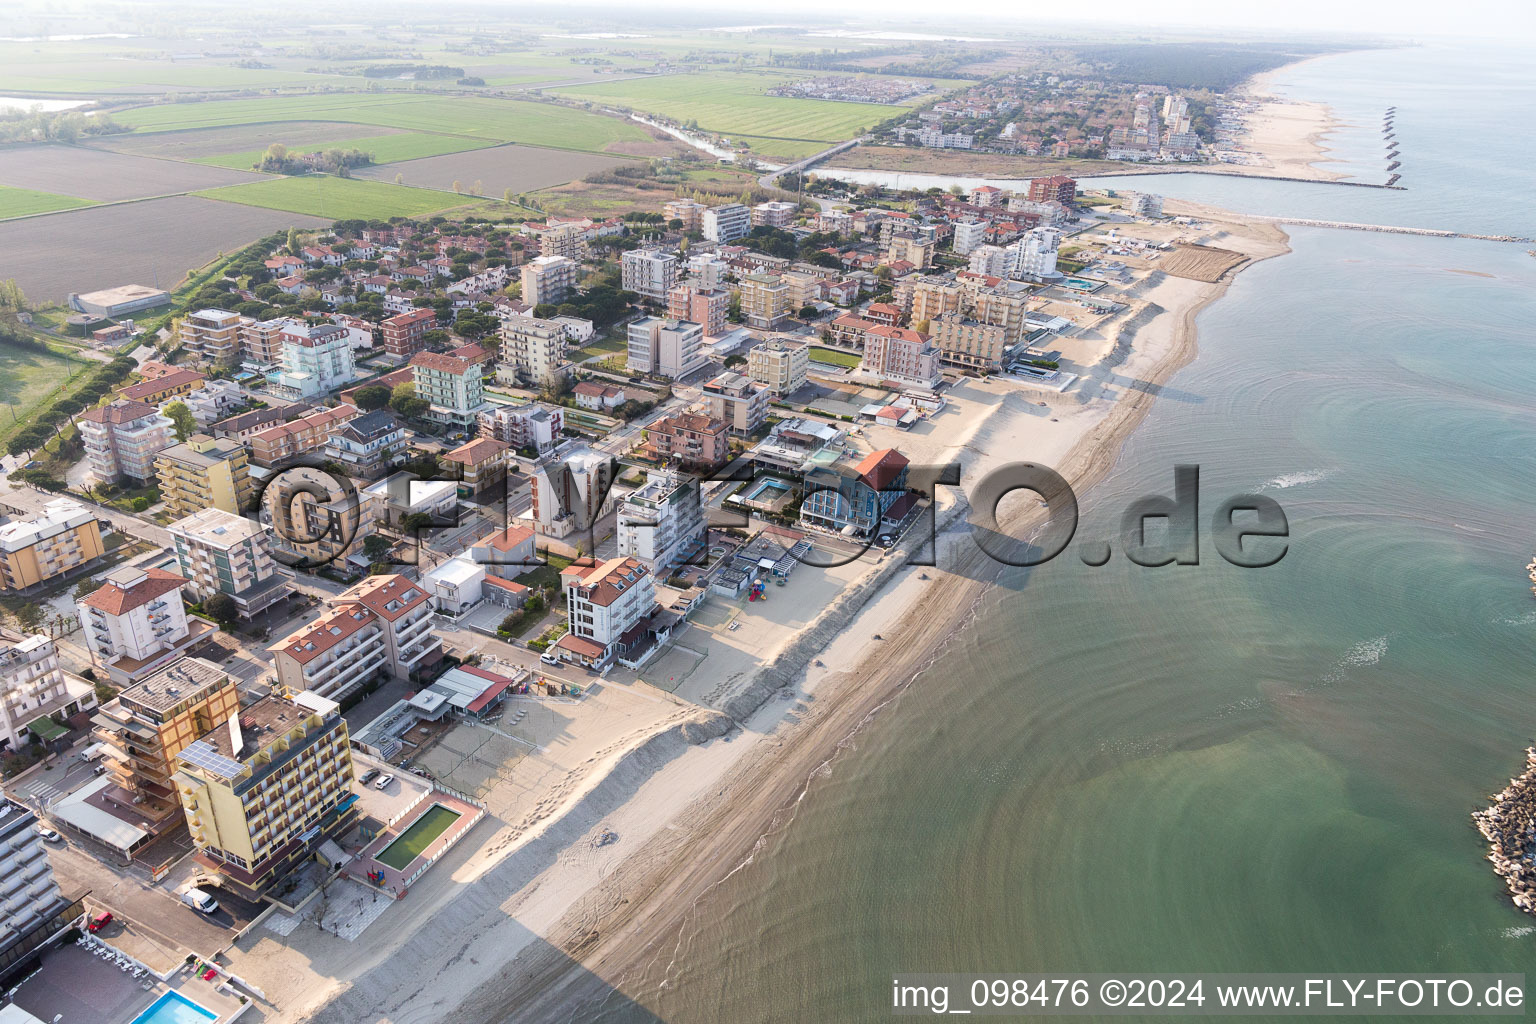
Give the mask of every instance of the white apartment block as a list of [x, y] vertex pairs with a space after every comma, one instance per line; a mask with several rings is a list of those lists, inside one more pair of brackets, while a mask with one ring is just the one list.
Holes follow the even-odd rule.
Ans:
[[532, 306], [547, 304], [557, 304], [565, 300], [576, 288], [579, 264], [567, 256], [546, 255], [537, 257], [521, 268], [522, 301]]
[[748, 355], [748, 376], [765, 385], [775, 397], [782, 397], [798, 390], [807, 382], [809, 366], [809, 343], [802, 341], [776, 336], [751, 349]]
[[689, 274], [693, 284], [704, 290], [719, 288], [724, 281], [729, 271], [728, 265], [718, 257], [712, 254], [706, 253], [692, 256], [688, 263]]
[[633, 250], [622, 253], [622, 287], [626, 290], [636, 292], [644, 298], [656, 303], [665, 304], [670, 290], [675, 282], [677, 275], [677, 257], [670, 253], [657, 250]]
[[559, 375], [566, 360], [567, 338], [562, 325], [553, 321], [527, 316], [512, 315], [503, 320], [500, 329], [501, 344], [500, 357], [503, 364], [511, 368], [516, 375], [542, 383], [553, 380]]
[[103, 586], [77, 602], [79, 616], [89, 649], [97, 657], [108, 663], [121, 659], [128, 663], [124, 671], [133, 674], [150, 665], [188, 639], [190, 628], [181, 593], [188, 581], [179, 575], [151, 566], [140, 568], [125, 566], [106, 575]]
[[62, 712], [67, 715], [94, 704], [94, 687], [85, 681], [66, 676], [60, 665], [57, 648], [53, 640], [41, 634], [26, 635], [0, 628], [0, 748], [16, 751], [29, 744], [36, 734], [28, 728], [40, 720]]
[[743, 435], [753, 433], [766, 421], [771, 394], [766, 386], [738, 372], [726, 371], [702, 386], [704, 402], [709, 416], [724, 421], [732, 433]]
[[531, 482], [532, 518], [539, 533], [558, 538], [566, 536], [579, 529], [587, 529], [612, 508], [613, 460], [588, 448], [578, 446], [559, 459], [543, 464], [536, 471]]
[[755, 205], [750, 212], [750, 222], [753, 227], [763, 226], [782, 229], [793, 224], [798, 212], [798, 205], [787, 201], [770, 201]]
[[726, 244], [746, 236], [751, 229], [751, 215], [749, 210], [744, 204], [734, 203], [710, 208], [703, 213], [702, 230], [705, 239], [720, 244]]
[[648, 473], [646, 482], [620, 502], [616, 514], [618, 555], [640, 559], [658, 576], [664, 575], [673, 567], [681, 564], [704, 543], [707, 528], [697, 482], [690, 477], [669, 471]]
[[212, 424], [229, 416], [246, 404], [246, 398], [240, 387], [232, 381], [219, 379], [208, 379], [198, 389], [162, 404], [161, 410], [172, 401], [180, 401], [186, 405], [200, 429], [206, 431]]
[[988, 223], [981, 221], [960, 221], [953, 224], [953, 251], [959, 255], [970, 255], [985, 242]]
[[149, 404], [130, 400], [117, 400], [106, 406], [88, 410], [76, 418], [91, 475], [100, 484], [116, 483], [126, 479], [142, 485], [156, 476], [154, 458], [158, 452], [175, 443], [174, 425], [170, 419]]
[[286, 322], [280, 334], [282, 371], [274, 384], [301, 398], [311, 398], [346, 386], [355, 379], [354, 347], [345, 328], [331, 323], [307, 323], [291, 320]]
[[1048, 277], [1056, 273], [1059, 244], [1063, 234], [1062, 230], [1051, 227], [1037, 227], [1007, 248], [1013, 255], [1012, 273], [1007, 275], [1016, 279]]
[[971, 273], [1001, 278], [1010, 277], [1013, 264], [1013, 257], [1009, 250], [1001, 246], [987, 244], [979, 246], [969, 253], [969, 264], [968, 268]]
[[501, 441], [517, 449], [530, 448], [541, 454], [553, 448], [561, 439], [563, 427], [563, 412], [561, 407], [531, 403], [521, 406], [499, 405], [483, 411], [478, 418], [479, 436]]
[[429, 402], [428, 419], [462, 427], [476, 424], [480, 413], [487, 408], [484, 392], [482, 371], [479, 364], [456, 356], [430, 352], [420, 352], [413, 356], [409, 365], [412, 369], [416, 396]]
[[219, 592], [235, 600], [243, 618], [258, 614], [289, 594], [289, 585], [271, 555], [269, 532], [259, 522], [216, 508], [206, 508], [172, 523], [166, 528], [172, 537], [181, 574], [186, 578], [188, 592], [201, 603]]
[[627, 336], [627, 364], [630, 372], [660, 375], [673, 379], [683, 378], [705, 366], [708, 361], [703, 349], [703, 325], [687, 321], [664, 320], [657, 317], [647, 317], [629, 324]]
[[656, 607], [653, 576], [637, 558], [613, 558], [599, 564], [577, 562], [561, 572], [569, 617], [569, 632], [551, 649], [563, 657], [603, 664], [618, 652], [616, 647], [625, 634], [643, 622]]

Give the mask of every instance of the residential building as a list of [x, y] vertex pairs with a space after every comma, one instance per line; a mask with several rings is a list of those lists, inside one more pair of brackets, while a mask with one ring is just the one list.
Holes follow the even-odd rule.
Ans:
[[1012, 278], [1048, 278], [1057, 274], [1056, 267], [1059, 245], [1063, 234], [1060, 229], [1052, 227], [1036, 227], [1010, 246], [1009, 250], [1013, 255]]
[[316, 619], [268, 648], [280, 684], [290, 692], [306, 689], [332, 699], [344, 699], [387, 670], [388, 657], [384, 637], [384, 624], [365, 607], [333, 605]]
[[333, 323], [288, 321], [280, 333], [282, 370], [272, 382], [278, 390], [296, 398], [312, 398], [347, 386], [355, 380], [354, 347], [345, 328]]
[[443, 653], [441, 641], [431, 630], [431, 596], [405, 575], [387, 574], [368, 577], [336, 597], [331, 603], [340, 608], [351, 606], [367, 609], [380, 620], [389, 669], [394, 678], [403, 679], [441, 660]]
[[569, 618], [569, 632], [549, 649], [563, 659], [603, 667], [617, 656], [625, 653], [638, 642], [630, 637], [631, 631], [642, 625], [655, 609], [654, 580], [648, 569], [635, 557], [623, 557], [597, 563], [587, 560], [576, 562], [561, 572], [561, 583], [565, 593]]
[[274, 424], [244, 438], [250, 453], [250, 461], [257, 466], [270, 468], [323, 448], [335, 429], [361, 415], [361, 411], [353, 404], [343, 403], [335, 407], [319, 409], [285, 423]]
[[769, 201], [752, 206], [750, 213], [750, 223], [752, 227], [762, 226], [781, 229], [789, 227], [795, 220], [799, 209], [796, 203], [784, 201]]
[[705, 239], [720, 244], [727, 244], [748, 235], [751, 227], [751, 215], [747, 207], [738, 203], [732, 203], [710, 208], [703, 213], [701, 229]]
[[436, 313], [430, 308], [418, 308], [397, 315], [384, 320], [381, 325], [384, 347], [388, 354], [405, 359], [426, 348], [425, 334], [436, 326]]
[[617, 550], [620, 557], [637, 557], [657, 576], [664, 576], [671, 568], [685, 563], [704, 545], [707, 529], [697, 481], [670, 469], [659, 472], [648, 472], [645, 483], [621, 499], [616, 514]]
[[284, 565], [301, 568], [312, 568], [361, 556], [363, 541], [373, 528], [372, 505], [362, 497], [349, 480], [339, 481], [331, 474], [320, 469], [302, 465], [287, 468], [273, 478], [263, 493], [261, 515], [272, 531], [271, 543]]
[[282, 318], [265, 321], [258, 321], [248, 318], [242, 318], [239, 333], [242, 360], [264, 366], [278, 365], [282, 358], [282, 332], [289, 322]]
[[15, 752], [32, 743], [55, 740], [67, 730], [57, 721], [93, 707], [96, 702], [93, 684], [62, 671], [55, 640], [40, 634], [25, 635], [0, 626], [0, 748]]
[[218, 508], [205, 508], [170, 524], [167, 528], [173, 539], [178, 565], [190, 596], [202, 603], [220, 592], [233, 599], [243, 619], [250, 619], [289, 595], [290, 585], [272, 557], [268, 530], [256, 521]]
[[760, 428], [766, 419], [771, 394], [765, 385], [737, 372], [727, 371], [705, 383], [702, 388], [705, 405], [710, 417], [724, 421], [732, 433], [744, 435], [753, 433]]
[[851, 237], [854, 232], [853, 223], [854, 217], [845, 210], [823, 210], [817, 217], [817, 231], [824, 234], [830, 234], [842, 237]]
[[[20, 983], [23, 976], [35, 972], [41, 948], [80, 917], [82, 905], [63, 896], [54, 877], [36, 816], [22, 805], [0, 797], [0, 955], [0, 977], [7, 986]], [[21, 1024], [39, 1020], [8, 1001], [1, 1013]]]
[[570, 257], [554, 255], [544, 255], [535, 258], [520, 269], [522, 300], [534, 307], [562, 302], [576, 290], [579, 265]]
[[873, 302], [867, 307], [864, 313], [865, 318], [877, 325], [888, 326], [899, 326], [905, 317], [900, 307], [885, 302]]
[[959, 313], [947, 313], [929, 321], [930, 341], [939, 350], [943, 362], [964, 368], [986, 371], [1000, 369], [1005, 349], [1008, 343], [1006, 330], [1000, 326], [972, 320]]
[[207, 379], [203, 373], [191, 369], [173, 368], [169, 372], [144, 379], [120, 389], [117, 393], [120, 399], [143, 402], [158, 406], [190, 393], [202, 386]]
[[880, 380], [929, 389], [936, 388], [942, 380], [939, 352], [926, 336], [909, 328], [878, 326], [867, 332], [860, 372]]
[[704, 212], [707, 208], [704, 204], [688, 199], [674, 199], [664, 204], [662, 210], [663, 215], [669, 223], [674, 220], [682, 221], [680, 229], [684, 233], [702, 230]]
[[185, 516], [204, 508], [215, 508], [238, 514], [250, 507], [256, 497], [256, 483], [250, 478], [247, 451], [240, 442], [227, 439], [217, 439], [205, 434], [192, 434], [186, 442], [163, 449], [156, 455], [155, 464], [162, 499], [174, 515]]
[[953, 251], [959, 255], [971, 255], [985, 240], [989, 225], [986, 221], [966, 220], [953, 223]]
[[908, 460], [895, 449], [883, 449], [869, 454], [855, 465], [851, 461], [813, 468], [804, 477], [806, 496], [802, 502], [800, 516], [802, 523], [861, 537], [873, 536], [888, 510], [906, 494]]
[[296, 868], [352, 827], [357, 817], [352, 789], [354, 774], [347, 725], [336, 702], [305, 691], [289, 697], [271, 694], [240, 710], [225, 726], [208, 731], [179, 752], [174, 781], [200, 865], [219, 874], [223, 886], [247, 900], [257, 901]]
[[764, 330], [774, 330], [791, 315], [789, 287], [779, 275], [753, 274], [745, 277], [740, 281], [741, 315], [748, 326]]
[[691, 283], [702, 289], [719, 289], [725, 281], [729, 268], [725, 261], [711, 253], [701, 253], [690, 257], [688, 264]]
[[885, 262], [892, 265], [905, 260], [917, 269], [931, 265], [936, 243], [933, 238], [907, 231], [893, 233], [885, 249]]
[[993, 186], [983, 185], [975, 188], [969, 193], [969, 202], [974, 206], [982, 208], [989, 208], [1002, 206], [1007, 194], [1002, 190]]
[[846, 313], [837, 317], [826, 326], [834, 345], [847, 349], [862, 349], [868, 330], [880, 324], [851, 313]]
[[441, 462], [458, 474], [458, 497], [469, 498], [484, 495], [500, 499], [506, 499], [506, 481], [508, 476], [511, 447], [508, 442], [485, 437], [478, 437], [441, 456]]
[[532, 449], [535, 454], [544, 454], [561, 440], [563, 428], [563, 411], [560, 407], [530, 403], [522, 406], [499, 405], [481, 413], [478, 421], [480, 436], [504, 442], [514, 450]]
[[658, 304], [666, 304], [677, 275], [677, 258], [674, 254], [653, 249], [639, 249], [623, 252], [621, 262], [622, 287], [626, 290], [635, 292], [645, 299]]
[[539, 532], [559, 539], [575, 531], [588, 529], [612, 507], [610, 491], [614, 475], [614, 460], [585, 447], [576, 447], [558, 460], [545, 463], [536, 470], [532, 482], [532, 518]]
[[325, 457], [342, 464], [348, 475], [370, 480], [378, 477], [399, 463], [407, 442], [406, 431], [387, 410], [377, 409], [360, 415], [339, 426], [332, 432], [323, 449]]
[[580, 408], [598, 412], [609, 411], [626, 402], [626, 392], [621, 388], [616, 386], [601, 384], [594, 381], [584, 381], [575, 385], [572, 392], [575, 403]]
[[93, 717], [93, 739], [105, 745], [103, 760], [113, 778], [113, 783], [124, 795], [121, 800], [150, 821], [150, 831], [160, 831], [180, 820], [182, 807], [172, 781], [177, 755], [200, 736], [223, 727], [240, 709], [237, 679], [217, 664], [201, 658], [187, 656], [124, 689]]
[[174, 443], [174, 427], [172, 421], [152, 406], [141, 402], [119, 400], [106, 406], [89, 409], [78, 416], [77, 421], [91, 475], [98, 484], [114, 484], [125, 481], [141, 486], [154, 478], [154, 456], [162, 449]]
[[101, 558], [105, 551], [96, 514], [78, 502], [60, 497], [47, 502], [41, 511], [19, 518], [0, 526], [0, 591], [21, 591]]
[[139, 678], [177, 656], [193, 642], [211, 631], [209, 623], [187, 616], [181, 593], [188, 581], [180, 576], [154, 566], [123, 566], [106, 575], [102, 586], [77, 602], [80, 621], [91, 654], [105, 662], [113, 677]]
[[416, 397], [429, 401], [428, 419], [458, 427], [470, 427], [477, 423], [480, 413], [488, 407], [484, 395], [482, 370], [477, 364], [466, 359], [430, 352], [421, 352], [412, 357], [410, 365], [413, 371]]
[[480, 540], [470, 547], [468, 555], [476, 563], [483, 566], [488, 577], [512, 579], [534, 570], [539, 564], [535, 547], [537, 534], [532, 528], [519, 525], [511, 525]]
[[968, 269], [970, 273], [1000, 278], [1013, 277], [1014, 258], [1009, 249], [996, 245], [986, 244], [977, 247], [970, 252]]
[[697, 323], [666, 320], [656, 317], [646, 317], [629, 324], [627, 335], [627, 366], [632, 373], [652, 374], [680, 380], [705, 366], [708, 360], [703, 350], [703, 327]]
[[792, 338], [773, 337], [751, 349], [748, 355], [748, 376], [765, 385], [773, 397], [780, 398], [793, 393], [806, 384], [809, 367], [809, 343]]
[[554, 321], [527, 316], [514, 315], [503, 319], [500, 331], [501, 342], [500, 357], [503, 365], [509, 367], [517, 377], [533, 381], [543, 385], [558, 379], [564, 371], [568, 341], [562, 327]]
[[1057, 202], [1068, 208], [1074, 204], [1076, 192], [1076, 180], [1063, 175], [1031, 179], [1027, 194], [1028, 200], [1032, 202], [1045, 203]]
[[574, 261], [580, 261], [587, 256], [587, 235], [590, 222], [549, 223], [538, 235], [540, 257], [564, 258]]
[[247, 399], [239, 385], [230, 380], [215, 379], [204, 381], [200, 387], [175, 399], [186, 405], [199, 429], [206, 432], [216, 423], [228, 417], [246, 404]]
[[1123, 193], [1125, 204], [1125, 210], [1133, 216], [1153, 218], [1161, 217], [1163, 213], [1163, 196], [1154, 194], [1135, 192]]
[[574, 316], [563, 315], [551, 318], [550, 322], [560, 325], [565, 334], [567, 341], [573, 345], [582, 345], [591, 340], [595, 334], [595, 324], [590, 320]]
[[179, 323], [178, 335], [183, 351], [192, 358], [203, 363], [231, 364], [237, 360], [241, 350], [240, 331], [242, 318], [238, 313], [210, 308], [187, 314]]
[[703, 288], [693, 282], [686, 282], [675, 286], [668, 292], [668, 315], [669, 319], [689, 321], [700, 324], [706, 337], [718, 337], [726, 333], [726, 318], [730, 295], [722, 288]]
[[422, 479], [409, 471], [398, 471], [363, 488], [361, 496], [369, 508], [368, 522], [395, 528], [399, 532], [411, 535], [415, 532], [404, 525], [407, 516], [424, 515], [434, 525], [450, 526], [457, 524], [458, 483], [452, 479]]
[[647, 427], [644, 451], [647, 456], [663, 464], [674, 463], [683, 469], [705, 471], [724, 465], [729, 459], [728, 427], [725, 421], [695, 412], [685, 412], [654, 421]]

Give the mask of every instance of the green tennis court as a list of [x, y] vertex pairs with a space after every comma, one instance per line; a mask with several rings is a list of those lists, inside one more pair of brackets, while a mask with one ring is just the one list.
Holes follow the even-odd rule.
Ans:
[[426, 812], [395, 840], [376, 854], [374, 860], [396, 871], [402, 871], [461, 817], [461, 813], [437, 803]]

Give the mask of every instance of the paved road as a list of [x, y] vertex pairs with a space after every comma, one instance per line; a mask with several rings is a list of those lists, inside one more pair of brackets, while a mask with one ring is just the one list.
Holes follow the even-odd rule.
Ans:
[[162, 547], [170, 548], [172, 544], [171, 536], [165, 529], [151, 520], [95, 504], [73, 494], [62, 495], [43, 490], [30, 485], [16, 486], [0, 486], [0, 504], [30, 512], [40, 511], [50, 501], [63, 497], [79, 502], [95, 511], [98, 518], [110, 521], [117, 530], [128, 536], [149, 541]]

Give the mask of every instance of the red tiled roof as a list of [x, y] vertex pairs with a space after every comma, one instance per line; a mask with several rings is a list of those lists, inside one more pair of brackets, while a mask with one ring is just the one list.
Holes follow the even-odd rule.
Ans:
[[535, 535], [535, 531], [529, 527], [519, 526], [510, 526], [505, 529], [492, 534], [477, 543], [488, 546], [499, 551], [509, 551], [523, 544]]
[[370, 609], [348, 606], [330, 609], [315, 621], [292, 633], [267, 650], [273, 653], [287, 653], [302, 665], [307, 663], [362, 629], [375, 619]]
[[415, 355], [408, 365], [460, 376], [470, 372], [474, 368], [474, 364], [466, 360], [438, 353], [428, 352], [422, 352]]
[[495, 576], [487, 575], [482, 584], [515, 593], [527, 593], [531, 588], [515, 581]]
[[636, 585], [649, 574], [645, 566], [634, 557], [616, 558], [595, 566], [586, 566], [576, 563], [562, 572], [562, 577], [573, 574], [581, 576], [580, 588], [586, 592], [583, 596], [594, 604], [606, 607], [618, 599], [621, 594]]
[[392, 622], [411, 610], [428, 601], [429, 597], [423, 588], [405, 576], [397, 574], [386, 574], [370, 577], [348, 589], [335, 599], [337, 604], [355, 603]]
[[146, 403], [130, 399], [125, 399], [112, 402], [107, 406], [90, 409], [80, 415], [80, 420], [106, 424], [124, 424], [157, 413], [155, 407]]
[[554, 646], [569, 650], [581, 657], [594, 658], [600, 657], [606, 652], [604, 646], [592, 640], [567, 633], [556, 642]]
[[884, 490], [908, 464], [908, 459], [895, 449], [889, 448], [875, 451], [866, 456], [856, 467], [856, 472], [874, 490]]
[[472, 466], [488, 460], [509, 449], [510, 444], [491, 438], [478, 438], [456, 448], [442, 457], [445, 461]]
[[206, 379], [205, 375], [197, 371], [189, 369], [177, 369], [123, 388], [119, 392], [125, 399], [138, 400], [147, 395], [155, 395], [191, 383], [197, 383]]
[[108, 583], [84, 598], [82, 603], [111, 615], [119, 615], [148, 603], [166, 594], [171, 593], [188, 582], [185, 578], [157, 567], [144, 567], [147, 578], [126, 589]]

